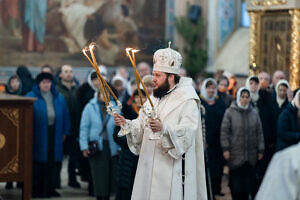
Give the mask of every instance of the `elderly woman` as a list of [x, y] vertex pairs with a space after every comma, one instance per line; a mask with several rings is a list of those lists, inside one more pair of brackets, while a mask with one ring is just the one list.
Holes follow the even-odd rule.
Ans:
[[291, 103], [289, 103], [284, 111], [279, 115], [277, 127], [277, 140], [276, 151], [278, 151], [297, 143], [300, 141], [300, 91], [299, 89], [296, 94]]
[[223, 151], [223, 155], [228, 164], [230, 170], [229, 177], [229, 185], [233, 200], [248, 200], [249, 195], [253, 189], [255, 181], [255, 168], [257, 160], [261, 160], [263, 156], [264, 146], [264, 142], [262, 130], [262, 127], [259, 116], [255, 109], [250, 105], [250, 91], [243, 87], [238, 90], [237, 98], [226, 111], [222, 122], [221, 131], [221, 144]]
[[54, 178], [56, 174], [56, 170], [63, 159], [63, 142], [65, 135], [69, 134], [70, 126], [69, 112], [63, 96], [56, 90], [54, 84], [52, 84], [53, 78], [51, 74], [41, 72], [36, 78], [36, 84], [34, 84], [32, 91], [27, 94], [26, 96], [37, 98], [37, 99], [34, 103], [34, 118], [33, 163], [33, 197], [56, 197], [61, 195], [55, 191], [54, 184]]
[[113, 134], [115, 126], [113, 117], [106, 112], [105, 104], [104, 103], [102, 94], [98, 91], [94, 98], [93, 97], [85, 107], [82, 114], [80, 126], [80, 148], [84, 157], [88, 158], [89, 160], [92, 178], [94, 187], [94, 193], [98, 200], [103, 199], [108, 200], [111, 193], [115, 185], [114, 184], [113, 180], [115, 180], [113, 170], [117, 161], [117, 152], [119, 149], [118, 145], [114, 142], [113, 138]]
[[221, 182], [223, 173], [224, 161], [221, 148], [220, 141], [220, 130], [223, 117], [226, 108], [225, 104], [222, 99], [217, 96], [217, 83], [213, 78], [209, 78], [204, 80], [201, 89], [201, 93], [200, 97], [202, 105], [205, 107], [205, 117], [204, 115], [205, 120], [206, 140], [206, 144], [208, 156], [208, 165], [210, 172], [212, 185], [212, 189], [213, 195], [222, 195], [221, 190]]

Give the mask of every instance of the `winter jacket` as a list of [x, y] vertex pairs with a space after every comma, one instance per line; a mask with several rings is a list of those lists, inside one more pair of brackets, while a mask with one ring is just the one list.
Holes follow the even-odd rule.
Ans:
[[232, 169], [236, 168], [242, 165], [246, 162], [248, 162], [254, 167], [257, 161], [257, 153], [263, 153], [264, 149], [264, 140], [263, 136], [262, 127], [259, 116], [255, 109], [251, 105], [245, 110], [238, 107], [235, 100], [231, 105], [226, 111], [222, 122], [221, 129], [221, 144], [223, 151], [230, 151], [230, 158], [228, 162], [229, 167]]
[[[33, 156], [33, 160], [37, 162], [47, 162], [48, 138], [48, 123], [46, 103], [44, 99], [41, 95], [40, 89], [36, 83], [31, 91], [26, 96], [30, 97], [34, 97], [38, 99], [34, 103], [34, 127]], [[62, 161], [63, 155], [63, 139], [64, 135], [68, 135], [70, 130], [70, 121], [68, 109], [64, 99], [62, 95], [56, 90], [54, 85], [52, 84], [51, 88], [51, 92], [53, 96], [53, 103], [55, 111], [55, 134], [54, 157], [54, 161]]]
[[224, 103], [222, 99], [217, 96], [216, 99], [215, 103], [213, 105], [209, 105], [202, 96], [200, 96], [201, 102], [201, 103], [205, 108], [205, 118], [206, 140], [206, 144], [208, 145], [207, 149], [208, 155], [208, 167], [210, 168], [210, 172], [212, 177], [219, 176], [222, 174], [223, 170], [224, 161], [220, 142], [220, 131], [221, 125], [226, 108]]
[[[98, 145], [100, 152], [103, 148], [103, 132], [100, 136], [100, 134], [102, 131], [103, 127], [103, 123], [104, 119], [103, 118], [100, 109], [100, 105], [96, 95], [85, 107], [82, 114], [80, 125], [80, 135], [79, 139], [80, 147], [81, 151], [89, 149], [88, 148], [88, 142], [91, 141], [98, 141]], [[116, 156], [119, 149], [118, 145], [114, 142], [113, 138], [113, 134], [115, 126], [114, 120], [112, 116], [107, 113], [106, 114], [107, 119], [106, 130], [109, 144], [111, 156]]]
[[[121, 146], [121, 151], [119, 159], [119, 163], [118, 167], [117, 176], [118, 185], [120, 188], [124, 188], [132, 190], [137, 166], [138, 160], [139, 157], [133, 154], [130, 150], [128, 146], [126, 136], [122, 136], [122, 137], [117, 136], [120, 129], [120, 127], [116, 127], [115, 130], [114, 135], [114, 139], [117, 144]], [[132, 109], [132, 105], [128, 105], [126, 101], [123, 103], [123, 107], [122, 112], [124, 117], [131, 120], [137, 118], [137, 113]]]
[[300, 141], [300, 130], [298, 125], [297, 124], [297, 116], [298, 108], [289, 103], [286, 108], [279, 116], [277, 126], [277, 140], [276, 151], [278, 151], [297, 143]]
[[79, 137], [79, 133], [80, 117], [80, 109], [78, 101], [76, 96], [76, 92], [77, 88], [75, 83], [70, 90], [64, 85], [62, 84], [60, 80], [59, 80], [56, 85], [56, 89], [62, 94], [65, 100], [69, 110], [71, 123], [72, 126], [71, 127], [70, 134], [76, 138]]
[[252, 105], [257, 111], [260, 117], [261, 122], [263, 131], [265, 146], [269, 146], [270, 144], [274, 144], [274, 140], [276, 137], [274, 131], [273, 133], [272, 124], [272, 118], [271, 103], [270, 105], [271, 99], [271, 95], [268, 91], [264, 90], [259, 90], [259, 100], [254, 104], [253, 102]]
[[224, 93], [222, 93], [218, 91], [218, 96], [222, 99], [225, 104], [226, 108], [230, 107], [231, 104], [233, 100], [233, 98], [230, 94]]
[[289, 103], [288, 99], [284, 102], [280, 108], [279, 108], [278, 104], [276, 100], [276, 98], [272, 98], [271, 105], [270, 104], [271, 108], [272, 120], [271, 119], [272, 129], [272, 133], [274, 136], [274, 138], [272, 138], [272, 144], [276, 144], [277, 138], [277, 125], [279, 116], [286, 108]]

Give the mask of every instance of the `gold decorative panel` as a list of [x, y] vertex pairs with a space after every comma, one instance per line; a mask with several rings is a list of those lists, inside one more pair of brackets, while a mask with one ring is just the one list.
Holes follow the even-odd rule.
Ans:
[[19, 172], [19, 159], [20, 137], [19, 130], [20, 132], [19, 117], [19, 112], [20, 112], [18, 108], [0, 108], [0, 159], [0, 175], [3, 174], [15, 174]]
[[5, 146], [6, 140], [4, 135], [0, 133], [0, 150]]
[[287, 2], [287, 0], [250, 0], [251, 5], [254, 6], [264, 6], [266, 7], [278, 5], [285, 5]]
[[287, 11], [283, 11], [281, 12], [265, 12], [261, 17], [261, 36], [259, 52], [260, 53], [259, 64], [261, 66], [262, 70], [267, 72], [271, 74], [276, 70], [280, 69], [286, 72], [289, 72], [290, 60], [291, 38], [291, 34], [292, 24], [291, 17]]
[[0, 111], [11, 121], [12, 121], [15, 126], [17, 126], [19, 123], [19, 110], [15, 108], [1, 108]]
[[294, 9], [296, 10], [291, 10], [290, 13], [292, 20], [292, 28], [291, 39], [292, 37], [291, 44], [291, 52], [290, 59], [291, 57], [290, 68], [290, 75], [289, 77], [290, 81], [290, 85], [292, 89], [294, 89], [299, 88], [300, 84], [299, 75], [300, 69], [299, 71], [300, 65], [300, 9]]
[[249, 12], [251, 23], [250, 27], [249, 44], [249, 65], [250, 63], [249, 75], [252, 75], [257, 74], [260, 70], [258, 64], [257, 66], [258, 59], [259, 53], [258, 55], [259, 40], [260, 36], [259, 32], [260, 28], [261, 16], [262, 12]]
[[0, 174], [5, 174], [18, 173], [19, 167], [19, 161], [17, 156], [13, 157], [11, 161], [8, 162], [6, 166], [1, 169]]

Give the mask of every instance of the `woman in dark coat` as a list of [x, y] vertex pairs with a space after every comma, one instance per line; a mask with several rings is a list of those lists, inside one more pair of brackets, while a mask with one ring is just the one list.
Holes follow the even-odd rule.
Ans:
[[279, 115], [277, 127], [277, 140], [276, 151], [279, 151], [294, 144], [297, 144], [300, 140], [300, 90], [298, 90], [296, 94], [291, 103], [289, 103], [284, 111]]
[[245, 85], [250, 91], [250, 96], [251, 100], [250, 102], [259, 115], [263, 130], [264, 141], [265, 145], [265, 149], [264, 156], [262, 160], [258, 161], [256, 168], [256, 180], [255, 187], [251, 196], [255, 196], [258, 189], [265, 173], [270, 160], [273, 154], [274, 150], [276, 134], [272, 127], [273, 126], [272, 121], [271, 95], [271, 93], [264, 87], [260, 89], [260, 79], [256, 76], [250, 76], [247, 80]]
[[[117, 144], [121, 146], [121, 151], [120, 155], [117, 175], [118, 179], [117, 178], [118, 187], [116, 200], [130, 200], [137, 166], [138, 160], [138, 156], [134, 155], [130, 150], [128, 146], [126, 136], [119, 137], [117, 136], [120, 129], [120, 127], [116, 127], [114, 133], [114, 139]], [[127, 101], [123, 103], [123, 107], [122, 112], [126, 118], [132, 120], [137, 118], [139, 112], [140, 106], [140, 102], [137, 89], [135, 90], [132, 95]], [[146, 98], [145, 92], [141, 89], [143, 97], [143, 102], [145, 102]]]
[[222, 122], [221, 131], [221, 144], [223, 152], [223, 155], [228, 164], [230, 170], [229, 177], [229, 185], [233, 200], [247, 200], [254, 187], [255, 179], [255, 168], [257, 161], [262, 159], [264, 150], [264, 142], [263, 138], [262, 127], [258, 113], [255, 110], [250, 103], [250, 91], [242, 86], [237, 93], [237, 98], [226, 111]]
[[277, 125], [279, 116], [289, 103], [288, 97], [287, 96], [287, 92], [289, 88], [289, 83], [285, 80], [279, 80], [275, 88], [276, 93], [275, 91], [276, 96], [273, 98], [272, 98], [271, 102], [272, 124], [272, 131], [275, 135], [273, 143], [272, 141], [273, 146], [271, 147], [273, 151], [272, 150], [272, 155], [274, 154], [275, 150], [276, 143], [277, 139]]
[[34, 118], [33, 163], [33, 197], [56, 197], [61, 195], [54, 190], [54, 179], [59, 163], [62, 162], [63, 156], [63, 141], [65, 136], [69, 134], [70, 126], [69, 112], [63, 96], [59, 93], [57, 91], [52, 83], [53, 79], [51, 74], [41, 72], [36, 79], [36, 83], [33, 87], [32, 91], [25, 96], [37, 98], [37, 99], [34, 103]]
[[221, 184], [223, 172], [224, 162], [220, 141], [220, 130], [223, 117], [226, 107], [222, 99], [217, 96], [217, 84], [215, 80], [211, 78], [205, 79], [202, 85], [200, 97], [202, 105], [205, 107], [205, 118], [206, 140], [206, 144], [208, 156], [208, 167], [210, 171], [212, 185], [212, 189], [213, 195], [221, 195]]

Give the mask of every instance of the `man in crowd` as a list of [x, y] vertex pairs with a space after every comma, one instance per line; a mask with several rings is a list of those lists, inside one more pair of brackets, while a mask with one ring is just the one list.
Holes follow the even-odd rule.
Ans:
[[278, 81], [282, 79], [286, 79], [285, 73], [284, 72], [280, 70], [276, 70], [273, 74], [272, 79], [272, 83], [274, 91], [276, 86], [276, 85]]
[[207, 200], [203, 148], [203, 139], [201, 127], [200, 106], [200, 100], [192, 85], [192, 79], [178, 76], [182, 59], [180, 54], [170, 48], [157, 50], [154, 55], [154, 62], [153, 81], [155, 86], [152, 99], [157, 117], [151, 117], [153, 111], [148, 100], [144, 105], [143, 111], [139, 111], [139, 117], [134, 120], [127, 120], [119, 114], [115, 114], [114, 118], [117, 125], [128, 131], [127, 139], [130, 150], [135, 154], [140, 155], [132, 195], [132, 200], [149, 199], [182, 199], [186, 200], [190, 199]]
[[76, 181], [76, 168], [78, 168], [78, 162], [79, 146], [77, 140], [79, 134], [80, 114], [79, 104], [76, 97], [77, 84], [74, 80], [74, 76], [71, 65], [63, 65], [60, 70], [59, 79], [56, 86], [57, 90], [62, 94], [67, 104], [70, 113], [71, 129], [70, 134], [67, 138], [65, 146], [66, 150], [69, 155], [68, 171], [69, 179], [69, 186], [76, 188], [80, 188], [80, 184]]
[[150, 75], [151, 73], [151, 68], [149, 64], [145, 62], [142, 62], [137, 65], [137, 69], [139, 73], [142, 78], [147, 75]]

